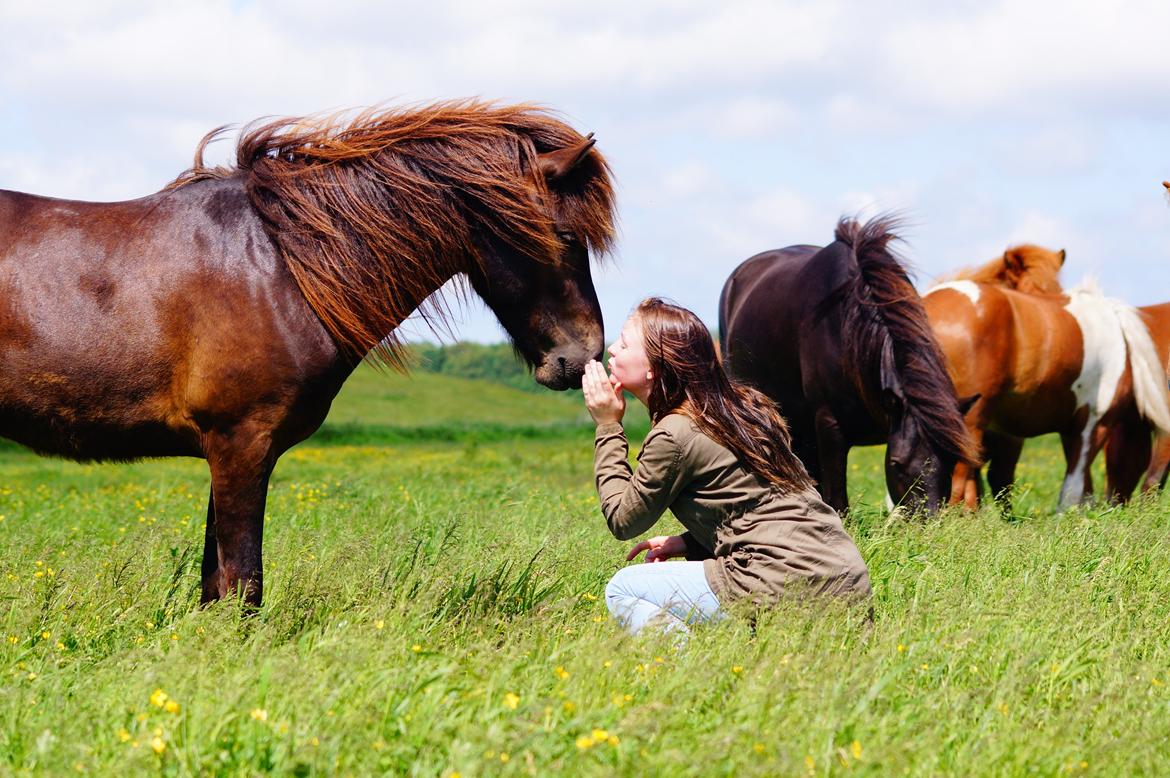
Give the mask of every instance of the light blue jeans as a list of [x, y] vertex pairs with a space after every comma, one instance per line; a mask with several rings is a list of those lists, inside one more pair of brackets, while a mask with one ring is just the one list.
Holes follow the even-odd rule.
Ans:
[[605, 592], [607, 606], [612, 615], [632, 634], [636, 634], [652, 621], [667, 631], [689, 632], [688, 625], [723, 618], [718, 600], [708, 584], [701, 560], [636, 564], [619, 570], [607, 584]]

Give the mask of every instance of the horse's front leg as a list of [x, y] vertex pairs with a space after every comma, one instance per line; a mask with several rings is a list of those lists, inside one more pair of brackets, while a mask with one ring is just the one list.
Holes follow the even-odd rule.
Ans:
[[1063, 510], [1083, 502], [1093, 492], [1090, 467], [1094, 442], [1094, 435], [1097, 419], [1089, 416], [1087, 412], [1077, 414], [1077, 423], [1061, 433], [1061, 440], [1066, 462], [1066, 475], [1062, 484], [1058, 507]]
[[1022, 452], [1024, 439], [999, 433], [988, 432], [984, 437], [984, 451], [988, 462], [987, 471], [987, 480], [992, 499], [999, 501], [1005, 511], [1011, 511], [1011, 497], [1010, 490], [1014, 483], [1015, 472]]
[[[262, 600], [263, 582], [262, 553], [263, 520], [269, 479], [274, 462], [268, 432], [236, 432], [226, 435], [210, 435], [206, 446], [212, 484], [203, 565], [203, 602], [240, 593], [250, 606], [259, 606]], [[205, 554], [214, 549], [214, 566]]]
[[[952, 489], [950, 501], [951, 505], [961, 504], [966, 508], [972, 511], [977, 510], [979, 501], [980, 483], [979, 467], [960, 462], [955, 465], [952, 476]], [[968, 430], [976, 449], [982, 453], [983, 428], [977, 426], [972, 426], [969, 422]]]
[[202, 584], [201, 603], [205, 604], [219, 598], [217, 573], [219, 568], [218, 551], [215, 529], [214, 491], [209, 488], [209, 495], [205, 527], [205, 543], [201, 569]]
[[844, 437], [837, 419], [829, 409], [823, 408], [817, 410], [815, 420], [815, 430], [820, 478], [819, 482], [822, 500], [840, 514], [844, 514], [848, 509], [848, 498], [846, 476], [849, 446]]

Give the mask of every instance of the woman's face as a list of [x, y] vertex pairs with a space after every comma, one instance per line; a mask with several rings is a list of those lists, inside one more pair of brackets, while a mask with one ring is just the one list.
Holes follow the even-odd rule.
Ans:
[[622, 384], [623, 388], [633, 394], [644, 402], [649, 393], [652, 375], [645, 349], [642, 329], [638, 315], [631, 315], [624, 324], [620, 336], [608, 349], [610, 355], [609, 368], [612, 375]]

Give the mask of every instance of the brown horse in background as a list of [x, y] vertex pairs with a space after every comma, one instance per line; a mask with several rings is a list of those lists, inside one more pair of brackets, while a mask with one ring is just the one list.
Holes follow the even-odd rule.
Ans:
[[[1124, 457], [1138, 456], [1143, 449], [1150, 452], [1147, 469], [1141, 479], [1142, 493], [1164, 487], [1170, 467], [1170, 433], [1156, 429], [1151, 445], [1148, 427], [1145, 434], [1131, 422], [1127, 424], [1115, 424], [1108, 427], [1104, 444], [1107, 459], [1111, 456]], [[1170, 381], [1170, 302], [1136, 308], [1146, 325], [1159, 358], [1167, 370], [1167, 380]], [[1127, 417], [1132, 419], [1133, 411]]]
[[588, 251], [606, 251], [613, 237], [613, 196], [607, 164], [588, 138], [539, 108], [461, 101], [414, 109], [368, 111], [358, 115], [275, 121], [249, 130], [239, 139], [235, 167], [210, 169], [200, 161], [207, 136], [197, 149], [195, 166], [163, 191], [137, 200], [112, 203], [66, 201], [0, 190], [0, 433], [41, 453], [81, 460], [119, 460], [158, 456], [206, 457], [212, 474], [201, 576], [203, 602], [241, 591], [256, 606], [262, 598], [262, 531], [268, 480], [279, 455], [317, 430], [342, 384], [363, 357], [401, 366], [394, 329], [446, 281], [460, 276], [492, 309], [541, 383], [557, 390], [579, 385], [586, 361], [600, 357], [603, 340], [601, 311], [591, 279]]
[[[1007, 497], [1025, 438], [1056, 431], [1060, 433], [1067, 464], [1060, 504], [1063, 508], [1080, 501], [1093, 491], [1089, 466], [1104, 442], [1104, 430], [1116, 425], [1135, 437], [1145, 429], [1145, 450], [1107, 453], [1108, 494], [1111, 499], [1126, 500], [1149, 461], [1149, 427], [1170, 425], [1170, 406], [1160, 361], [1136, 311], [1086, 288], [1064, 295], [1057, 276], [1066, 254], [1022, 245], [980, 268], [960, 274], [928, 291], [925, 303], [959, 392], [980, 395], [966, 418], [973, 435], [982, 442], [992, 495]], [[952, 500], [975, 507], [978, 490], [978, 470], [956, 468]]]

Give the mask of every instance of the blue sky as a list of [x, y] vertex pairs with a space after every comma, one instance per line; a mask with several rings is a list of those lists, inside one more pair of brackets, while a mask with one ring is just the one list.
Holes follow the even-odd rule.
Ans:
[[[0, 187], [93, 201], [128, 198], [154, 192], [186, 166], [201, 135], [219, 124], [367, 105], [466, 96], [537, 101], [564, 112], [581, 131], [595, 131], [617, 174], [622, 232], [615, 261], [594, 271], [610, 334], [638, 300], [651, 293], [675, 298], [714, 324], [719, 288], [736, 264], [755, 252], [796, 243], [825, 243], [838, 215], [900, 209], [910, 220], [904, 253], [918, 271], [919, 286], [960, 265], [988, 260], [1012, 243], [1029, 241], [1067, 249], [1066, 285], [1094, 273], [1107, 292], [1137, 305], [1170, 300], [1170, 212], [1160, 184], [1170, 173], [1170, 2], [837, 2], [591, 2], [569, 6], [544, 2], [445, 0], [388, 4], [364, 0], [176, 3], [95, 0], [85, 3], [0, 4]], [[473, 304], [454, 329], [460, 337], [491, 342], [503, 335], [483, 306]]]

